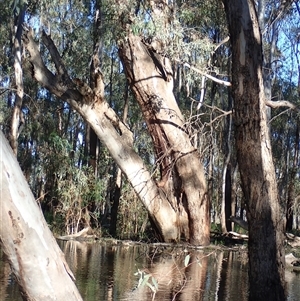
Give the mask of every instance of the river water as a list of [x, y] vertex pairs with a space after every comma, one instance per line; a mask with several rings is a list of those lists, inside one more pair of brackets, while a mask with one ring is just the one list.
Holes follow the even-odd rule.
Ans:
[[[182, 247], [169, 247], [158, 245], [134, 245], [129, 242], [121, 245], [108, 243], [88, 243], [72, 241], [59, 243], [76, 278], [76, 283], [84, 300], [89, 301], [141, 301], [146, 300], [169, 301], [173, 300], [188, 301], [210, 301], [214, 300], [239, 301], [246, 301], [248, 297], [247, 252], [243, 249], [226, 251], [218, 249], [189, 251]], [[10, 273], [10, 268], [1, 250], [0, 253], [0, 301], [17, 301], [22, 300], [18, 291], [18, 287]], [[300, 274], [294, 271], [286, 270], [286, 277], [288, 288], [288, 301], [294, 301], [300, 300]]]

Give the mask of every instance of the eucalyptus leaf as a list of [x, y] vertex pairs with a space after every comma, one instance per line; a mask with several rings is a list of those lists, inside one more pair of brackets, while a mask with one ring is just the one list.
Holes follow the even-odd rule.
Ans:
[[147, 275], [146, 274], [142, 280], [141, 284], [138, 286], [143, 287], [148, 283], [148, 281], [151, 276], [152, 275], [148, 274]]
[[190, 259], [190, 254], [186, 255], [184, 262], [185, 267], [187, 267], [189, 263]]
[[158, 284], [157, 280], [153, 277], [152, 278], [152, 282], [157, 292], [158, 288]]

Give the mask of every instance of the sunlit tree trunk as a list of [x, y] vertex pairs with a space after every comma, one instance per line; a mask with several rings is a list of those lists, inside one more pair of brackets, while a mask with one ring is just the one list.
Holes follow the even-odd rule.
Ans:
[[[298, 120], [297, 119], [297, 123], [295, 131], [295, 135], [294, 150], [292, 154], [293, 157], [291, 171], [289, 174], [289, 182], [287, 196], [287, 203], [286, 218], [287, 220], [286, 225], [286, 229], [287, 231], [291, 231], [293, 229], [294, 219], [295, 208], [296, 200], [295, 185], [297, 176], [297, 172], [299, 164], [299, 148], [300, 124]], [[295, 53], [297, 62], [298, 64], [298, 95], [300, 98], [300, 60], [299, 51]], [[299, 11], [299, 5], [298, 7], [297, 5], [298, 9]]]
[[160, 188], [166, 196], [173, 209], [177, 212], [179, 227], [183, 227], [183, 232], [188, 232], [190, 242], [194, 244], [208, 245], [210, 241], [210, 212], [209, 199], [207, 191], [207, 186], [203, 168], [197, 151], [192, 144], [189, 136], [184, 126], [184, 119], [179, 109], [173, 93], [173, 86], [172, 69], [168, 60], [157, 53], [150, 46], [146, 44], [137, 36], [130, 35], [125, 43], [121, 46], [119, 51], [129, 83], [141, 108], [151, 136], [153, 141], [154, 148], [160, 169], [161, 178], [159, 184]]
[[[238, 209], [238, 189], [237, 191], [238, 183], [238, 176], [237, 178], [238, 170], [238, 166], [236, 162], [236, 159], [234, 159], [234, 166], [232, 166], [231, 187], [231, 214], [232, 216], [236, 216]], [[235, 224], [231, 223], [231, 229], [234, 230], [234, 225]], [[241, 210], [242, 212], [242, 209]]]
[[0, 198], [0, 237], [1, 245], [9, 260], [13, 272], [19, 284], [24, 300], [82, 300], [80, 295], [72, 279], [74, 277], [67, 264], [62, 253], [46, 223], [41, 210], [34, 198], [24, 177], [16, 159], [4, 136], [1, 131], [0, 136], [0, 185], [1, 189]]
[[[117, 222], [119, 207], [121, 194], [122, 184], [123, 183], [122, 178], [122, 171], [118, 166], [115, 179], [113, 195], [113, 202], [111, 212], [110, 233], [113, 236], [117, 235], [116, 234], [117, 228]], [[128, 96], [129, 90], [128, 84], [126, 84], [124, 96], [124, 104], [122, 122], [126, 123], [128, 115], [129, 105], [129, 100]]]
[[284, 270], [285, 266], [283, 236], [285, 221], [283, 212], [280, 206], [274, 167], [272, 159], [272, 154], [266, 112], [262, 68], [262, 45], [261, 38], [254, 1], [250, 0], [223, 0], [227, 16], [232, 48], [232, 89], [234, 105], [235, 134], [238, 160], [242, 182], [242, 186], [246, 201], [247, 216], [249, 227], [249, 273], [250, 291], [249, 300], [285, 300], [285, 289]]

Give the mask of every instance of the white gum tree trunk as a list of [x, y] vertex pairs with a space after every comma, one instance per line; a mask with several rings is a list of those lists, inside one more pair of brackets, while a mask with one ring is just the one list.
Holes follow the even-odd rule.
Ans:
[[2, 132], [0, 132], [0, 224], [0, 237], [1, 245], [9, 260], [13, 272], [19, 285], [24, 300], [39, 301], [65, 300], [72, 301], [80, 301], [82, 299], [74, 283], [74, 277], [65, 260], [64, 255], [57, 244], [29, 187], [14, 155], [12, 150], [9, 145]]

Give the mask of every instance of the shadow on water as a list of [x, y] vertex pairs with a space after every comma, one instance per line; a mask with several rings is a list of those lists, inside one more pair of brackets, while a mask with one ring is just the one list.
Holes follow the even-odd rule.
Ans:
[[[179, 300], [184, 301], [208, 301], [213, 300], [246, 301], [248, 297], [247, 253], [245, 251], [239, 252], [214, 250], [206, 251], [200, 250], [188, 252], [182, 248], [172, 248], [144, 245], [117, 245], [93, 243], [84, 243], [73, 241], [59, 243], [76, 278], [76, 283], [85, 301], [117, 301], [121, 300], [128, 301], [154, 300], [161, 301]], [[11, 275], [9, 265], [4, 255], [0, 249], [0, 301], [22, 301], [17, 286]], [[289, 301], [300, 300], [300, 288], [299, 283], [300, 275], [291, 271], [286, 271], [286, 277], [289, 287]], [[137, 288], [140, 279], [144, 284]]]

